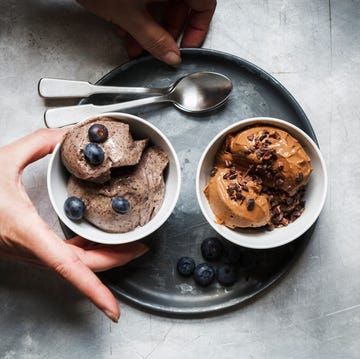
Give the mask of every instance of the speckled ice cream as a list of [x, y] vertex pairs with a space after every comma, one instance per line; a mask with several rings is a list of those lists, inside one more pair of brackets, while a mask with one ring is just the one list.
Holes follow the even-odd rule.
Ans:
[[[68, 189], [69, 195], [73, 195], [82, 199], [85, 204], [85, 219], [101, 229], [108, 232], [122, 233], [130, 231], [139, 226], [145, 225], [158, 211], [162, 203], [165, 189], [164, 179], [162, 174], [168, 163], [168, 158], [164, 151], [157, 147], [149, 147], [144, 152], [139, 164], [130, 168], [123, 169], [114, 172], [110, 181], [104, 184], [98, 184], [78, 179], [74, 176], [71, 176], [68, 183]], [[112, 199], [118, 196], [122, 196], [130, 202], [130, 211], [125, 214], [121, 214], [114, 211], [111, 204]]]
[[[168, 156], [161, 148], [153, 146], [148, 147], [149, 143], [148, 139], [133, 140], [129, 124], [107, 117], [102, 117], [86, 121], [70, 129], [65, 136], [61, 148], [61, 160], [71, 174], [67, 186], [69, 196], [75, 196], [81, 199], [85, 205], [84, 218], [97, 227], [107, 232], [116, 233], [123, 233], [131, 231], [139, 226], [143, 226], [153, 218], [160, 208], [164, 197], [165, 187], [163, 172], [168, 163]], [[106, 126], [108, 135], [104, 141], [97, 144], [104, 150], [104, 161], [98, 165], [93, 165], [84, 157], [84, 147], [91, 142], [88, 133], [90, 127], [95, 124]], [[130, 203], [130, 210], [125, 213], [117, 213], [112, 206], [112, 200], [116, 197], [122, 197]]]
[[[139, 162], [142, 152], [146, 146], [148, 141], [144, 139], [138, 141], [134, 141], [130, 132], [129, 125], [104, 116], [99, 118], [86, 121], [74, 127], [66, 133], [61, 146], [61, 158], [63, 163], [70, 173], [76, 177], [81, 179], [98, 183], [103, 183], [110, 180], [111, 172], [112, 168], [135, 165]], [[101, 124], [107, 127], [108, 131], [108, 138], [105, 142], [97, 144], [103, 149], [105, 157], [103, 163], [97, 166], [92, 165], [87, 162], [84, 157], [84, 148], [90, 142], [88, 134], [88, 130], [93, 123]]]

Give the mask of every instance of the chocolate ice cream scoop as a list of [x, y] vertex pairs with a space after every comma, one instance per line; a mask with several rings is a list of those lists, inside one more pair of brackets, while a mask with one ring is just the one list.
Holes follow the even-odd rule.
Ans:
[[296, 219], [302, 213], [304, 206], [302, 199], [304, 187], [307, 183], [312, 170], [310, 159], [299, 142], [287, 132], [271, 126], [253, 126], [249, 128], [227, 136], [221, 149], [217, 154], [211, 176], [204, 189], [204, 193], [215, 216], [216, 222], [231, 228], [261, 227], [267, 225], [271, 228], [275, 226], [284, 225]]
[[267, 186], [281, 189], [292, 195], [293, 195], [308, 182], [312, 169], [309, 157], [299, 142], [287, 132], [280, 129], [269, 126], [255, 126], [234, 135], [229, 135], [226, 141], [226, 153], [231, 155], [233, 161], [245, 167], [252, 165], [253, 171], [262, 178], [262, 182]]
[[[80, 123], [69, 130], [64, 137], [61, 148], [61, 159], [67, 170], [77, 178], [98, 183], [103, 183], [110, 180], [111, 169], [126, 166], [136, 165], [140, 160], [142, 153], [148, 142], [148, 139], [138, 140], [133, 140], [128, 124], [106, 117], [101, 117]], [[95, 124], [102, 125], [106, 127], [108, 133], [106, 139], [102, 142], [95, 144], [103, 151], [104, 159], [99, 164], [93, 165], [84, 154], [85, 148], [91, 141], [89, 134], [89, 128]]]
[[[166, 153], [158, 147], [150, 147], [144, 150], [141, 160], [137, 165], [129, 167], [121, 168], [112, 172], [112, 177], [109, 182], [103, 184], [93, 183], [79, 179], [72, 175], [68, 182], [68, 190], [69, 196], [75, 196], [81, 198], [85, 205], [85, 211], [84, 218], [99, 228], [107, 232], [120, 233], [128, 232], [139, 226], [143, 226], [153, 218], [160, 208], [163, 201], [165, 186], [163, 176], [163, 172], [168, 164], [168, 157]], [[130, 209], [124, 213], [120, 213], [114, 210], [112, 206], [112, 200], [119, 197], [125, 199], [129, 204]]]

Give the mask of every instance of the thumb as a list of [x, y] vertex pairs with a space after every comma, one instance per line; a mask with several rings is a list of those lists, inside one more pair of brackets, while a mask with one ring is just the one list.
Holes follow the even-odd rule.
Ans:
[[181, 62], [180, 51], [175, 41], [171, 35], [153, 19], [145, 9], [139, 9], [131, 18], [122, 21], [122, 27], [147, 51], [160, 60], [170, 65], [177, 65]]
[[62, 137], [66, 131], [65, 129], [48, 129], [42, 128], [6, 146], [7, 157], [10, 158], [13, 163], [15, 163], [16, 167], [21, 170], [29, 164], [43, 157], [52, 152], [57, 143], [61, 141]]

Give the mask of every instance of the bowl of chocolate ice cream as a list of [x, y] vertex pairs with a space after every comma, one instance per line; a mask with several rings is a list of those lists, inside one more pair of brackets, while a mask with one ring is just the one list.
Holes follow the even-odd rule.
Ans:
[[319, 216], [325, 201], [327, 189], [327, 172], [321, 152], [315, 142], [303, 131], [287, 121], [268, 117], [246, 119], [235, 123], [225, 129], [212, 139], [203, 153], [198, 166], [196, 180], [197, 198], [203, 214], [211, 226], [223, 237], [234, 243], [248, 248], [261, 249], [277, 247], [288, 243], [299, 237], [311, 227]]
[[78, 235], [96, 242], [110, 244], [126, 243], [144, 238], [158, 229], [170, 216], [176, 204], [180, 191], [180, 165], [175, 150], [165, 135], [152, 124], [136, 116], [122, 113], [108, 113], [87, 119], [69, 128], [62, 141], [56, 146], [49, 163], [47, 184], [51, 202], [60, 220], [71, 230]]

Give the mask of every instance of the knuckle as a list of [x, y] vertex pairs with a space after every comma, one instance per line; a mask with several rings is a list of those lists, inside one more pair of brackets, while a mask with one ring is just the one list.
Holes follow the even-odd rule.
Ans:
[[40, 141], [45, 141], [48, 137], [48, 132], [49, 130], [45, 128], [42, 128], [35, 130], [34, 134], [39, 140]]
[[167, 46], [168, 40], [167, 34], [165, 32], [161, 32], [158, 37], [154, 38], [156, 37], [150, 39], [147, 45], [147, 50], [151, 52], [161, 53], [167, 50]]
[[77, 267], [80, 263], [81, 262], [79, 258], [75, 256], [64, 262], [60, 261], [53, 264], [53, 269], [61, 276], [65, 279], [69, 279], [72, 273], [74, 267]]

